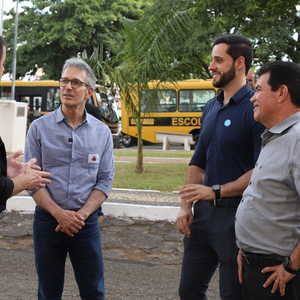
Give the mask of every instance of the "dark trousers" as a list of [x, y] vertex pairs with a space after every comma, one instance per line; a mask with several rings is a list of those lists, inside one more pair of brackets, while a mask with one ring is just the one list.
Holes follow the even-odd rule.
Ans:
[[63, 291], [64, 282], [65, 264], [68, 253], [74, 270], [76, 281], [78, 285], [81, 299], [86, 300], [105, 300], [104, 279], [104, 269], [101, 244], [99, 227], [96, 212], [86, 219], [85, 225], [74, 237], [70, 237], [66, 234], [62, 232], [54, 232], [58, 222], [48, 213], [41, 210], [37, 207], [34, 215], [33, 232], [36, 268], [38, 276], [38, 300], [61, 300]]
[[214, 207], [203, 201], [198, 201], [194, 206], [194, 220], [191, 227], [191, 238], [184, 238], [184, 253], [179, 291], [181, 300], [206, 300], [206, 291], [213, 274], [219, 265], [220, 296], [222, 300], [242, 300], [242, 286], [238, 280], [237, 256], [238, 250], [236, 245], [234, 223], [236, 208], [230, 207]]
[[266, 288], [263, 287], [263, 285], [272, 273], [273, 272], [261, 274], [261, 270], [267, 266], [248, 265], [244, 260], [243, 265], [243, 275], [244, 279], [243, 290], [243, 299], [246, 300], [292, 300], [300, 300], [300, 274], [298, 274], [290, 281], [286, 284], [286, 288], [285, 290], [286, 294], [283, 298], [280, 294], [279, 290], [274, 294], [271, 293], [272, 287], [273, 287], [273, 283]]

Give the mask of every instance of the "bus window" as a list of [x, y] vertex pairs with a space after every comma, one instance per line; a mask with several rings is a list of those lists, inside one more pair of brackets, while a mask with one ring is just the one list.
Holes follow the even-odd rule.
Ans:
[[0, 93], [0, 99], [5, 100], [11, 100], [11, 88], [9, 87], [4, 87], [6, 86], [2, 87], [1, 86]]
[[175, 90], [146, 90], [141, 92], [141, 108], [142, 112], [175, 112], [176, 110], [176, 94]]
[[41, 115], [41, 111], [42, 97], [38, 96], [37, 96], [33, 98], [33, 116], [36, 117], [40, 117]]
[[211, 89], [202, 89], [200, 90], [180, 90], [179, 93], [179, 111], [182, 112], [202, 112], [207, 101], [213, 98], [216, 94], [215, 90]]
[[60, 103], [60, 95], [59, 88], [49, 88], [47, 93], [46, 108], [47, 111], [51, 111], [57, 109], [59, 107]]
[[[160, 131], [189, 134], [193, 134], [193, 138], [196, 142], [199, 136], [201, 121], [201, 117], [204, 107], [209, 100], [216, 96], [218, 89], [213, 86], [211, 79], [207, 80], [191, 79], [189, 80], [179, 81], [175, 83], [169, 82], [149, 81], [147, 89], [141, 92], [139, 96], [135, 94], [133, 100], [137, 105], [141, 105], [141, 109], [145, 114], [141, 113], [142, 123], [142, 140], [153, 143], [160, 143], [156, 139], [156, 132]], [[132, 143], [136, 141], [138, 134], [136, 123], [135, 116], [127, 112], [125, 103], [122, 103], [122, 133], [124, 138], [122, 142], [124, 146], [129, 147]]]

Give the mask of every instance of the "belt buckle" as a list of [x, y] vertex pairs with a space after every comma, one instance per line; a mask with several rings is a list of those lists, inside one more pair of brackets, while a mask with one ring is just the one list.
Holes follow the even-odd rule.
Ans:
[[245, 253], [242, 251], [241, 252], [243, 258], [244, 258], [248, 265], [250, 265], [250, 264]]
[[217, 200], [215, 198], [213, 201], [213, 206], [217, 207], [215, 206], [217, 206]]

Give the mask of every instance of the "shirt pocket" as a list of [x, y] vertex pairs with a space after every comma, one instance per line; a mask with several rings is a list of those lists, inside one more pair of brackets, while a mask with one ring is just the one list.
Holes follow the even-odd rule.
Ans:
[[83, 169], [87, 169], [88, 173], [91, 175], [97, 176], [98, 171], [100, 163], [100, 153], [95, 152], [95, 148], [84, 148], [84, 162], [85, 168]]

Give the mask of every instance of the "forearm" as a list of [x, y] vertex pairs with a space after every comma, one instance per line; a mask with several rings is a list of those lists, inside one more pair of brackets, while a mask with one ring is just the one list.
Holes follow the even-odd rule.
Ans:
[[[190, 165], [192, 166], [189, 166], [187, 175], [186, 180], [186, 184], [201, 184], [201, 186], [204, 182], [205, 172], [206, 171], [194, 165]], [[181, 208], [184, 209], [191, 209], [193, 203], [187, 202], [186, 201], [186, 200], [182, 198], [181, 203]]]
[[14, 196], [27, 188], [27, 182], [25, 176], [21, 175], [18, 176], [13, 178], [9, 178], [13, 181], [14, 187], [11, 196], [11, 197]]
[[227, 197], [232, 197], [242, 195], [244, 191], [247, 187], [249, 183], [253, 169], [252, 169], [237, 179], [237, 180], [221, 185], [221, 194], [222, 198]]
[[204, 182], [205, 174], [205, 170], [202, 169], [194, 165], [190, 165], [192, 166], [189, 166], [187, 175], [186, 180], [186, 184], [203, 184]]
[[59, 219], [59, 216], [63, 210], [61, 207], [56, 204], [50, 195], [47, 189], [45, 188], [41, 188], [32, 195], [34, 196], [32, 196], [38, 206], [44, 210], [48, 212], [57, 220]]
[[78, 212], [81, 215], [86, 219], [99, 208], [106, 199], [107, 198], [105, 194], [99, 190], [94, 189], [91, 193], [86, 202]]
[[292, 269], [299, 269], [300, 267], [300, 241], [298, 241], [297, 245], [290, 255], [290, 265]]

